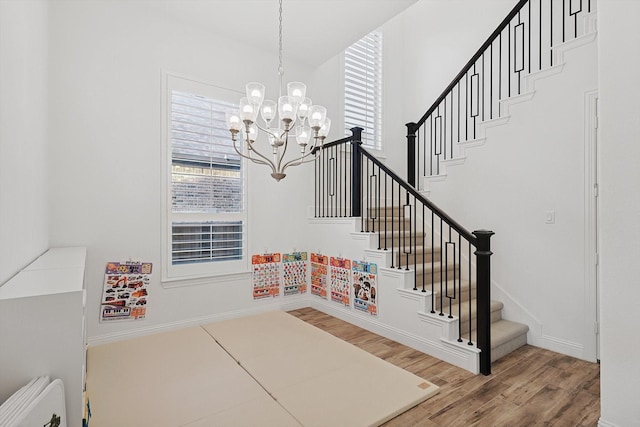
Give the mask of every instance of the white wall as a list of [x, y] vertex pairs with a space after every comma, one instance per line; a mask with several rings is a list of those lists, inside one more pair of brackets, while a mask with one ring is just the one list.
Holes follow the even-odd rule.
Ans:
[[32, 0], [26, 1], [0, 0], [0, 248], [0, 285], [46, 250], [48, 245], [47, 174], [48, 134], [47, 66], [48, 62], [47, 34], [48, 28], [47, 1]]
[[[89, 340], [142, 328], [147, 329], [261, 307], [274, 301], [253, 302], [249, 277], [165, 290], [160, 283], [162, 190], [161, 79], [163, 70], [240, 91], [248, 81], [264, 81], [271, 97], [277, 95], [277, 58], [173, 20], [158, 8], [145, 8], [145, 2], [84, 2], [60, 0], [50, 4], [50, 23], [51, 81], [50, 108], [52, 149], [49, 161], [52, 169], [51, 246], [87, 245], [88, 333]], [[249, 254], [265, 251], [288, 251], [293, 248], [304, 249], [305, 240], [300, 232], [306, 221], [305, 191], [311, 189], [311, 171], [295, 168], [278, 184], [263, 166], [250, 166], [249, 245]], [[137, 322], [99, 324], [98, 316], [106, 262], [127, 259], [153, 262], [154, 266], [146, 320]], [[285, 62], [287, 80], [306, 80], [310, 74], [308, 69]]]
[[640, 145], [637, 140], [640, 133], [640, 86], [634, 83], [634, 71], [640, 67], [640, 53], [636, 47], [640, 42], [640, 33], [637, 29], [637, 18], [640, 14], [640, 3], [634, 0], [606, 0], [598, 2], [600, 109], [601, 213], [601, 426], [640, 426], [640, 409], [637, 396], [637, 387], [640, 382], [640, 360], [637, 356], [637, 333], [640, 317], [638, 306], [640, 299], [640, 289], [638, 285], [640, 248], [640, 197], [637, 189], [640, 178]]

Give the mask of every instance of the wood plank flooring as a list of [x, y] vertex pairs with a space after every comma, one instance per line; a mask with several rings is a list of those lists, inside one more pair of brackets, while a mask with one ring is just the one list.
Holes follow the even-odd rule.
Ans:
[[289, 313], [311, 324], [439, 386], [439, 394], [384, 424], [388, 427], [422, 426], [426, 427], [445, 426], [531, 426], [596, 427], [600, 414], [600, 382], [599, 365], [528, 345], [521, 348], [494, 363], [492, 367], [492, 376], [474, 375], [467, 371], [333, 317], [311, 308], [303, 308]]

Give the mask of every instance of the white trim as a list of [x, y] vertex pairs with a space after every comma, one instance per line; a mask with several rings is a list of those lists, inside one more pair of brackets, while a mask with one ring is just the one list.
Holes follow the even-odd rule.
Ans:
[[599, 344], [595, 326], [590, 328], [599, 322], [598, 309], [598, 276], [597, 257], [598, 249], [597, 245], [598, 239], [597, 233], [598, 227], [597, 208], [598, 200], [596, 196], [597, 173], [598, 169], [597, 136], [597, 108], [598, 90], [585, 92], [584, 101], [584, 165], [585, 175], [584, 179], [585, 203], [585, 228], [584, 232], [585, 252], [585, 332], [584, 341], [586, 345], [584, 357], [594, 362], [599, 359]]
[[309, 306], [307, 299], [306, 297], [279, 303], [278, 302], [262, 305], [251, 308], [232, 311], [211, 315], [171, 322], [158, 325], [139, 328], [96, 336], [88, 340], [88, 345], [95, 346], [157, 333], [195, 326], [257, 314], [270, 311], [280, 310], [287, 311], [301, 309]]
[[162, 163], [161, 172], [161, 186], [162, 190], [161, 199], [161, 245], [161, 281], [164, 288], [207, 284], [221, 282], [216, 277], [227, 277], [248, 272], [250, 260], [248, 238], [249, 234], [248, 169], [246, 161], [242, 158], [243, 186], [244, 184], [243, 199], [244, 212], [238, 216], [244, 223], [243, 232], [244, 236], [243, 253], [243, 259], [238, 261], [188, 264], [175, 266], [171, 262], [170, 233], [172, 232], [169, 200], [171, 200], [171, 188], [170, 179], [171, 157], [169, 148], [170, 140], [170, 115], [171, 101], [169, 95], [169, 90], [176, 89], [185, 90], [207, 96], [216, 97], [212, 92], [225, 92], [225, 96], [242, 96], [242, 92], [232, 89], [223, 87], [192, 77], [161, 69], [161, 121], [162, 125], [161, 134], [162, 139], [161, 148]]
[[441, 338], [431, 339], [420, 336], [381, 322], [371, 317], [358, 316], [353, 310], [345, 309], [334, 303], [325, 300], [313, 299], [310, 303], [310, 307], [385, 337], [467, 370], [475, 374], [479, 373], [479, 349], [470, 346], [464, 347]]
[[605, 420], [601, 417], [598, 421], [597, 427], [622, 427], [618, 425], [607, 421]]
[[541, 335], [541, 341], [546, 344], [543, 348], [544, 348], [574, 357], [579, 358], [584, 360], [584, 347], [582, 344], [547, 335]]

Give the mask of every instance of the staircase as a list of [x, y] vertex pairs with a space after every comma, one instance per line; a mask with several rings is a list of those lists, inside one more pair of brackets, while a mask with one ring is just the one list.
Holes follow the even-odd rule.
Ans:
[[[368, 231], [379, 237], [381, 241], [400, 245], [385, 249], [365, 249], [367, 259], [381, 260], [383, 269], [406, 271], [409, 277], [401, 283], [394, 284], [405, 291], [413, 293], [424, 301], [420, 305], [424, 310], [417, 310], [421, 316], [428, 316], [436, 320], [446, 319], [446, 323], [452, 323], [451, 329], [460, 331], [458, 337], [447, 336], [441, 337], [455, 343], [473, 344], [477, 339], [477, 284], [475, 280], [470, 281], [456, 277], [456, 260], [450, 259], [444, 260], [442, 248], [438, 245], [439, 239], [434, 239], [435, 245], [431, 245], [431, 229], [417, 230], [415, 238], [409, 238], [408, 234], [410, 219], [400, 214], [401, 209], [394, 207], [382, 211], [368, 210], [367, 230], [376, 230], [373, 218], [381, 214], [385, 219], [386, 230], [379, 232]], [[502, 318], [503, 302], [490, 300], [491, 342], [491, 362], [497, 360], [527, 343], [528, 326], [521, 323], [510, 321]], [[408, 254], [404, 253], [403, 248], [408, 240], [415, 241], [416, 250]], [[435, 286], [433, 292], [430, 291], [432, 282]], [[447, 299], [447, 295], [456, 297]], [[424, 284], [425, 292], [421, 291]]]
[[[472, 234], [426, 197], [430, 194], [430, 183], [446, 179], [448, 168], [463, 164], [469, 148], [482, 146], [487, 139], [486, 129], [508, 124], [511, 106], [533, 100], [536, 82], [562, 71], [565, 51], [595, 40], [595, 2], [544, 2], [540, 0], [521, 0], [418, 122], [407, 124], [408, 176], [406, 182], [360, 146], [360, 128], [354, 128], [351, 137], [325, 144], [323, 154], [316, 163], [316, 219], [354, 218], [350, 238], [363, 244], [351, 257], [376, 263], [379, 267], [379, 317], [365, 318], [320, 302], [314, 307], [471, 371], [489, 374], [491, 363], [527, 343], [528, 325], [503, 319], [503, 302], [491, 299], [490, 238], [493, 233], [480, 230]], [[506, 65], [494, 65], [494, 57], [508, 58]], [[466, 213], [473, 213], [474, 206], [465, 207]], [[344, 187], [336, 186], [335, 182], [349, 182]]]

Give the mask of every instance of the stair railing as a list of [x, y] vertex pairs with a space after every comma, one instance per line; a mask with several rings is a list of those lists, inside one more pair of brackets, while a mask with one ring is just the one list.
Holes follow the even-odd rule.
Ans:
[[[490, 239], [493, 233], [485, 230], [469, 232], [361, 146], [361, 128], [352, 128], [352, 136], [325, 144], [321, 155], [315, 163], [315, 216], [319, 218], [359, 217], [361, 232], [376, 234], [378, 242], [378, 249], [391, 252], [392, 267], [413, 272], [414, 290], [431, 294], [430, 313], [459, 319], [457, 341], [480, 349], [480, 372], [486, 375], [491, 374], [490, 291]], [[470, 302], [474, 297], [476, 302], [475, 308]]]
[[458, 152], [460, 143], [476, 140], [479, 133], [478, 128], [482, 122], [502, 117], [503, 112], [500, 101], [521, 93], [524, 75], [554, 66], [553, 47], [586, 33], [586, 20], [580, 19], [595, 8], [595, 0], [520, 0], [419, 120], [407, 124], [408, 160], [408, 182], [415, 187], [417, 178], [442, 174], [442, 160], [454, 159]]

